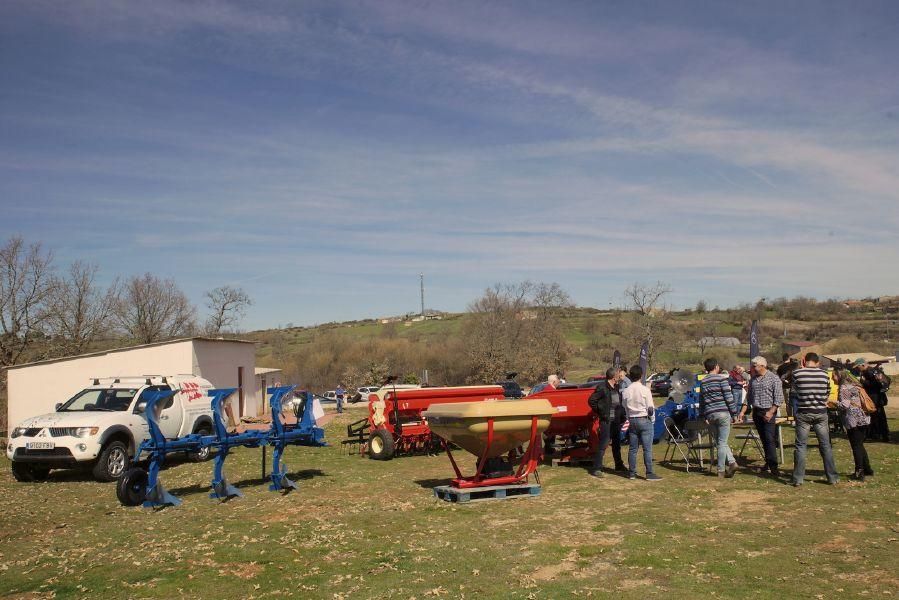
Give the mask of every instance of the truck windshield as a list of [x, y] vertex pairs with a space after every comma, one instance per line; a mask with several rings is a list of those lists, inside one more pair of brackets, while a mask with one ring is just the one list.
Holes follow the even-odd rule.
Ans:
[[87, 389], [78, 393], [61, 407], [59, 411], [124, 411], [128, 409], [138, 389]]

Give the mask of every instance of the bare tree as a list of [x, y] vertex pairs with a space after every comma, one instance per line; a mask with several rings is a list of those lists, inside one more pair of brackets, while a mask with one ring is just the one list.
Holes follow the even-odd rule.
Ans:
[[162, 280], [147, 272], [142, 276], [131, 277], [124, 285], [117, 301], [114, 313], [117, 324], [133, 339], [142, 343], [150, 343], [181, 335], [190, 335], [195, 329], [195, 310], [186, 296], [171, 279]]
[[44, 251], [40, 243], [27, 245], [21, 236], [14, 236], [0, 250], [0, 366], [10, 366], [20, 362], [41, 334], [41, 328], [47, 317], [46, 302], [50, 292], [52, 253]]
[[210, 309], [211, 313], [206, 322], [205, 331], [207, 335], [217, 335], [222, 332], [234, 329], [245, 314], [247, 308], [253, 303], [246, 291], [239, 287], [223, 286], [210, 291], [205, 294], [207, 300], [206, 306]]
[[508, 371], [517, 371], [523, 380], [535, 381], [553, 373], [563, 370], [567, 362], [570, 349], [564, 337], [558, 314], [572, 304], [567, 293], [556, 284], [536, 284], [527, 281], [517, 284], [495, 284], [469, 306], [470, 313], [463, 326], [463, 335], [466, 341], [466, 352], [471, 368], [468, 378], [471, 382], [495, 381]]
[[114, 282], [105, 290], [101, 290], [95, 282], [98, 271], [98, 266], [77, 261], [70, 266], [67, 276], [53, 278], [47, 305], [48, 318], [47, 323], [48, 329], [62, 353], [69, 354], [81, 353], [96, 339], [110, 331], [118, 292], [118, 282]]
[[641, 284], [635, 282], [624, 291], [626, 303], [641, 316], [648, 316], [655, 310], [662, 309], [661, 303], [664, 297], [673, 290], [668, 284], [659, 281], [652, 286]]
[[634, 283], [625, 290], [625, 298], [629, 307], [634, 313], [629, 332], [631, 340], [637, 347], [644, 341], [648, 341], [648, 364], [653, 366], [653, 358], [657, 350], [670, 342], [672, 337], [668, 313], [663, 303], [664, 297], [672, 291], [670, 285], [659, 281], [652, 286]]

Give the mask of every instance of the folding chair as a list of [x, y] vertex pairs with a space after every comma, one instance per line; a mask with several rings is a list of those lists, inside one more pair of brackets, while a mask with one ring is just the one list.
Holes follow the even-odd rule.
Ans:
[[[701, 469], [705, 469], [703, 455], [703, 451], [708, 449], [710, 457], [709, 460], [709, 465], [713, 464], [714, 459], [714, 455], [717, 449], [717, 444], [713, 439], [710, 428], [704, 420], [696, 420], [686, 422], [685, 427], [689, 441], [687, 445], [690, 452], [698, 461]], [[703, 435], [708, 435], [709, 442], [703, 442]]]
[[739, 457], [745, 457], [745, 450], [750, 441], [751, 441], [757, 451], [762, 458], [764, 458], [764, 451], [757, 433], [755, 429], [751, 428], [747, 428], [747, 433], [735, 435], [735, 439], [739, 440], [742, 439], [743, 443], [737, 455]]
[[686, 464], [686, 469], [688, 473], [690, 468], [689, 449], [690, 439], [679, 428], [672, 417], [666, 416], [663, 423], [665, 428], [668, 445], [663, 457], [662, 462], [669, 462], [668, 456], [669, 450], [671, 454], [673, 460], [676, 451], [680, 452]]

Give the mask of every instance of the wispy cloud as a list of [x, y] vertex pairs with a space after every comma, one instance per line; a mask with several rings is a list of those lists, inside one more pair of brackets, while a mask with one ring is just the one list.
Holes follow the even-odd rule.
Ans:
[[441, 308], [462, 309], [474, 292], [498, 280], [528, 277], [556, 280], [576, 291], [581, 303], [601, 303], [632, 278], [678, 278], [691, 286], [682, 296], [730, 303], [736, 297], [797, 293], [845, 295], [886, 291], [899, 285], [899, 276], [889, 271], [872, 283], [861, 258], [899, 259], [899, 88], [891, 60], [899, 46], [886, 23], [896, 15], [889, 4], [863, 11], [817, 10], [813, 21], [801, 7], [780, 8], [775, 20], [766, 6], [715, 6], [687, 20], [666, 4], [653, 13], [597, 4], [315, 2], [250, 5], [227, 1], [129, 3], [90, 0], [72, 3], [6, 2], [0, 10], [0, 112], [0, 192], [8, 219], [0, 233], [21, 232], [62, 249], [64, 259], [88, 256], [111, 274], [158, 270], [181, 280], [193, 295], [228, 281], [271, 291], [255, 305], [252, 325], [368, 316], [371, 312], [402, 312], [415, 297], [363, 299], [354, 291], [327, 303], [304, 289], [374, 289], [424, 270], [444, 289]]

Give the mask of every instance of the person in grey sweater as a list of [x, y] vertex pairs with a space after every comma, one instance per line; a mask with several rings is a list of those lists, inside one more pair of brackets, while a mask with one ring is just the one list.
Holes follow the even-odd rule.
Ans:
[[704, 361], [704, 367], [707, 374], [700, 383], [700, 411], [717, 442], [717, 463], [718, 477], [732, 478], [738, 466], [728, 442], [732, 421], [738, 409], [733, 397], [732, 388], [728, 376], [722, 373], [718, 361], [714, 358], [709, 358]]

